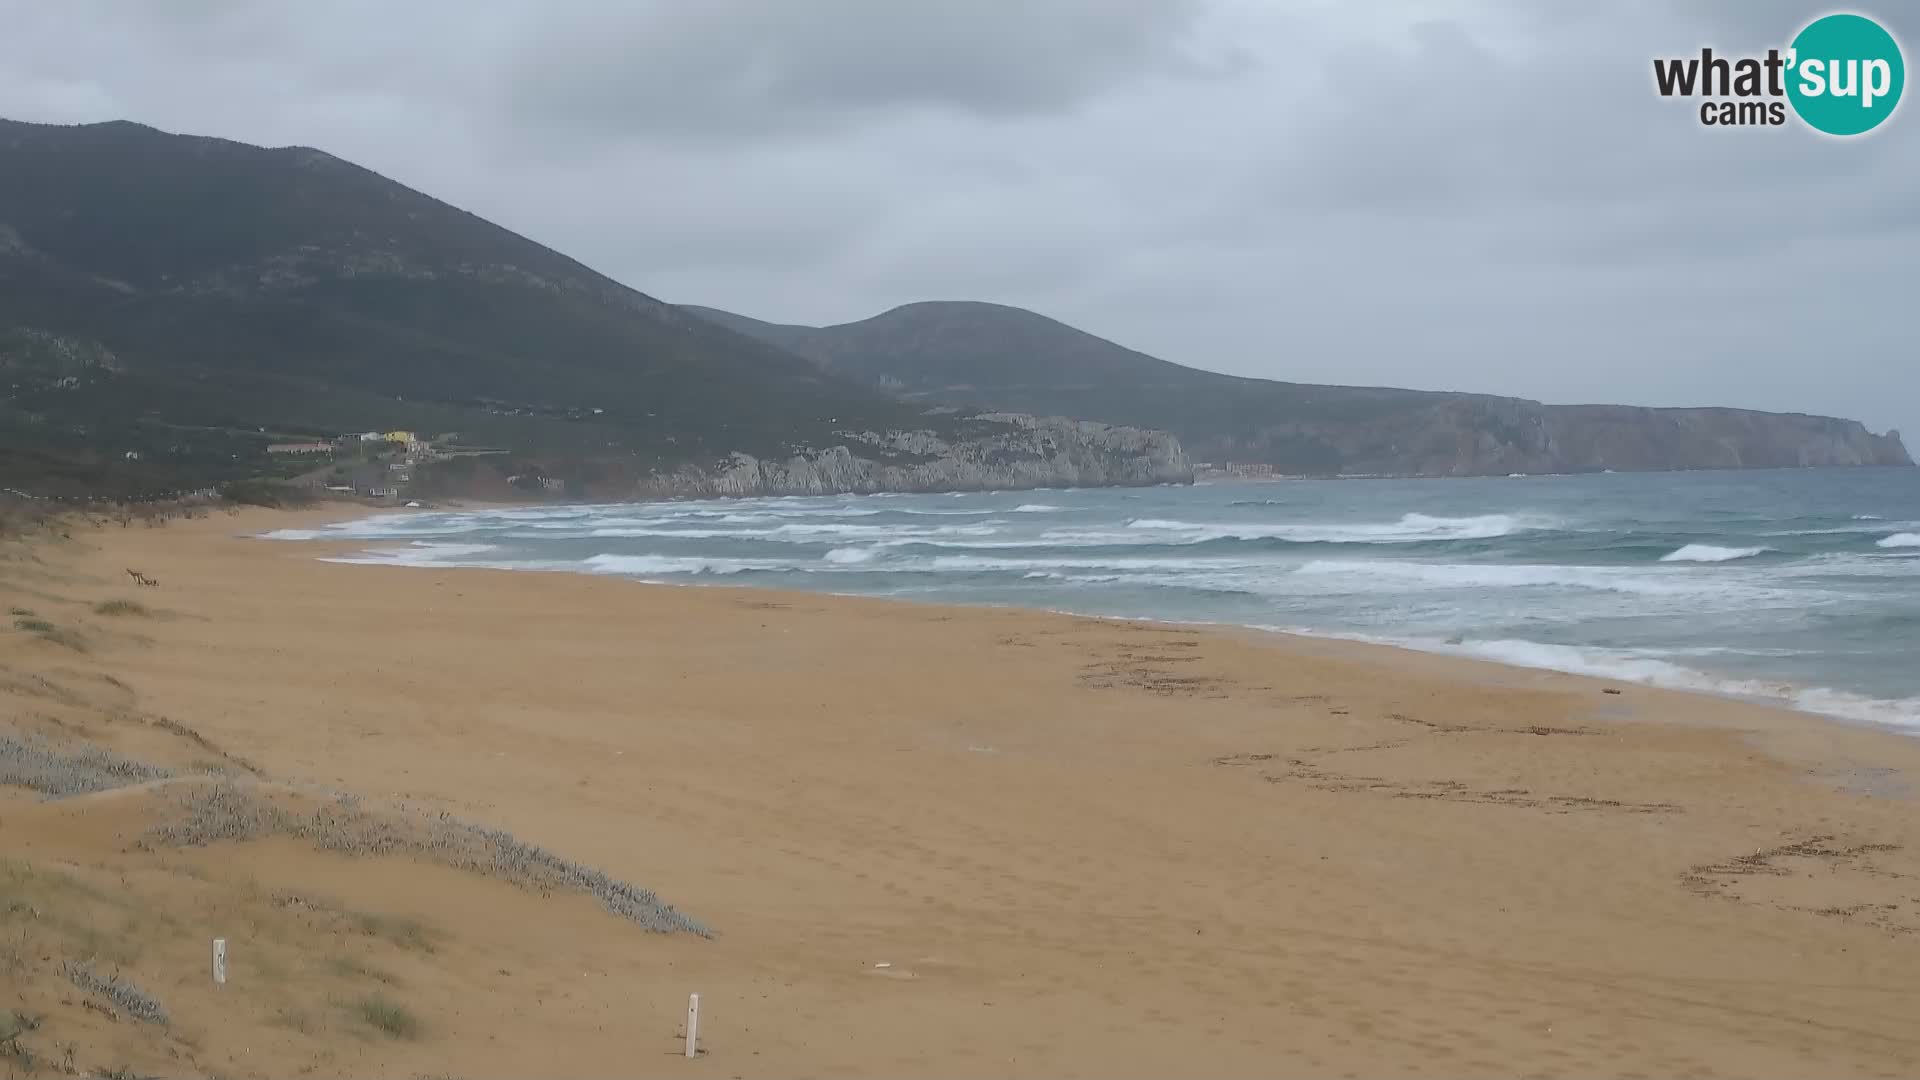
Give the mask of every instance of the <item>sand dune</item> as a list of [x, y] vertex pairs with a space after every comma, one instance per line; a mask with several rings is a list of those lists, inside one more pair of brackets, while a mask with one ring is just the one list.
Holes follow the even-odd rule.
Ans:
[[[313, 546], [244, 540], [288, 516], [252, 514], [9, 545], [0, 592], [33, 626], [0, 632], [0, 735], [65, 759], [95, 749], [165, 772], [131, 772], [100, 756], [59, 773], [107, 786], [58, 799], [0, 786], [0, 1008], [40, 1018], [20, 1042], [44, 1062], [165, 1073], [419, 1075], [1035, 1076], [1910, 1075], [1920, 1070], [1920, 819], [1911, 796], [1920, 753], [1908, 739], [1736, 703], [1356, 645], [1187, 628], [730, 589], [651, 587], [591, 577], [321, 564]], [[650, 930], [571, 878], [527, 880], [417, 842], [445, 816], [495, 829], [659, 898], [715, 935]], [[316, 827], [253, 829], [203, 845], [167, 842], [210, 790], [281, 808], [284, 823], [348, 817], [349, 844]], [[165, 1008], [164, 1027], [73, 981], [68, 964], [130, 984]], [[687, 993], [703, 994], [702, 1060], [678, 1056]], [[229, 938], [233, 980], [216, 992], [206, 973], [209, 938]], [[95, 610], [114, 598], [138, 601], [140, 612]]]

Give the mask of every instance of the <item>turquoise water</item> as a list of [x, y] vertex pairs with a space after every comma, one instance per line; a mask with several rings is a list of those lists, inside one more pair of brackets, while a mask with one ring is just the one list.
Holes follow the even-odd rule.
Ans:
[[1215, 622], [1351, 637], [1655, 684], [1765, 698], [1837, 717], [1920, 730], [1920, 469], [1859, 469], [1426, 480], [1321, 481], [941, 495], [742, 499], [384, 515], [318, 530], [280, 530], [275, 539], [366, 539], [369, 547], [350, 561], [580, 572], [676, 583], [758, 585], [947, 602], [1016, 605], [1091, 614]]

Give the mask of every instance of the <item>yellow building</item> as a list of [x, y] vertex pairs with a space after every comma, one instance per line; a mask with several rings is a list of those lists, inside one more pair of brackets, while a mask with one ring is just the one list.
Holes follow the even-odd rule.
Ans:
[[411, 444], [418, 441], [414, 432], [402, 430], [386, 432], [383, 437], [385, 441], [406, 444]]

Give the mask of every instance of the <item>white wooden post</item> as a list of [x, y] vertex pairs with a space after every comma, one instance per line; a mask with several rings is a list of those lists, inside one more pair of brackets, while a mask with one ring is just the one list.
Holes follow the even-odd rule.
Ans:
[[696, 1057], [697, 1036], [700, 996], [697, 992], [690, 995], [686, 1025], [686, 1035], [685, 1056], [690, 1059]]
[[212, 977], [216, 987], [224, 986], [226, 979], [226, 938], [215, 938], [212, 942]]

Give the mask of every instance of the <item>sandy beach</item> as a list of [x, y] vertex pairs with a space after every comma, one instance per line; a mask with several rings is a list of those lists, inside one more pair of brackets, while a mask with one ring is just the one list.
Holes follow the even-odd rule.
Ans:
[[[0, 734], [70, 761], [90, 745], [166, 771], [72, 798], [0, 786], [0, 1008], [40, 1021], [21, 1041], [46, 1065], [203, 1075], [708, 1076], [1910, 1076], [1920, 1071], [1920, 742], [1756, 705], [1362, 645], [1240, 632], [740, 589], [651, 586], [588, 576], [326, 564], [323, 545], [249, 540], [249, 534], [343, 516], [337, 511], [220, 513], [159, 528], [105, 526], [7, 545], [0, 590], [12, 614], [0, 641]], [[713, 934], [649, 931], [584, 890], [474, 868], [403, 843], [331, 846], [316, 829], [279, 827], [179, 844], [152, 830], [189, 819], [217, 788], [300, 815], [478, 823], [648, 891]], [[80, 963], [163, 1004], [165, 1025], [73, 977]], [[682, 1025], [690, 992], [702, 998], [699, 1059], [683, 1057]], [[229, 940], [229, 983], [216, 989], [207, 972], [210, 938]]]

